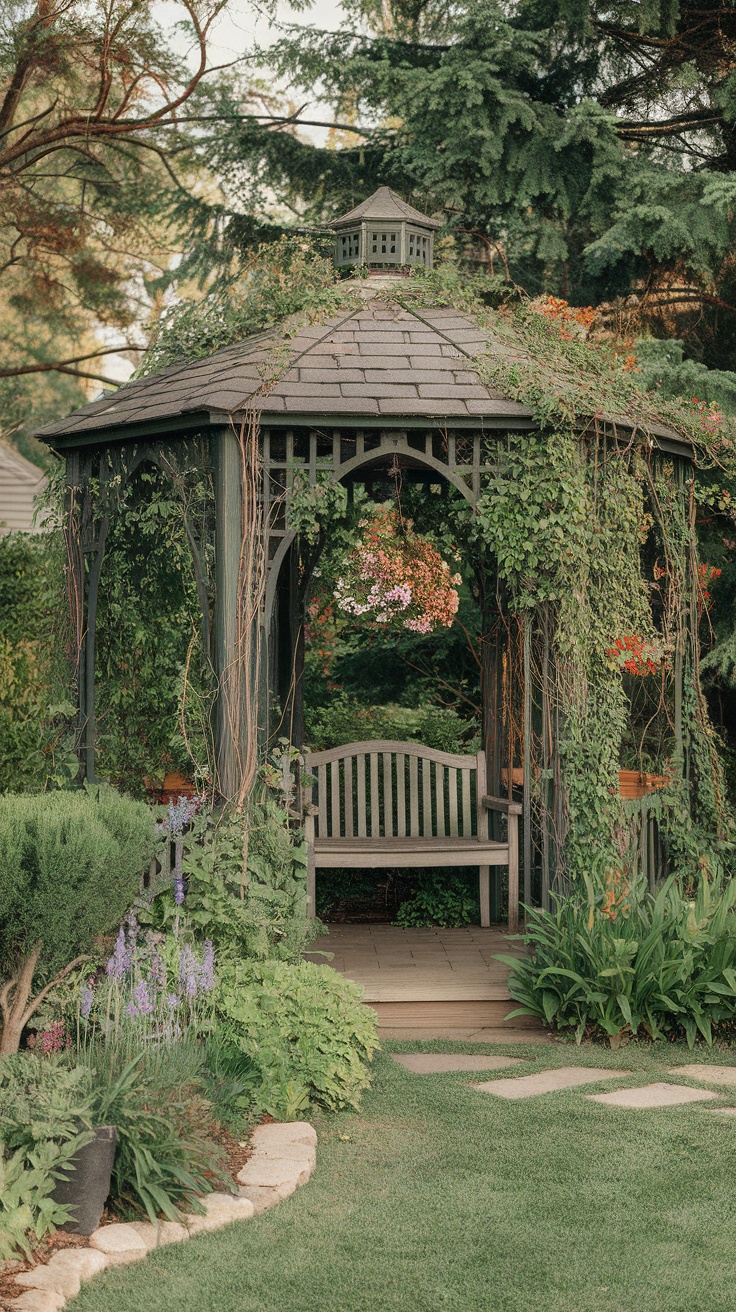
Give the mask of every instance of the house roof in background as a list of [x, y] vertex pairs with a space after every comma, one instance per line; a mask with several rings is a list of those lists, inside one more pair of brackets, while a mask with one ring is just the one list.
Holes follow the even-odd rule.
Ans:
[[28, 460], [5, 442], [0, 441], [0, 534], [18, 530], [28, 531], [33, 527], [34, 515], [34, 498], [43, 488], [47, 480], [43, 470]]

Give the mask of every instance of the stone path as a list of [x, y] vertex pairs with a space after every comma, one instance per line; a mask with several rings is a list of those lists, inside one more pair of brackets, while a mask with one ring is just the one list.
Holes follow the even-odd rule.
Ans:
[[613, 1071], [601, 1068], [569, 1067], [562, 1067], [538, 1072], [525, 1076], [478, 1083], [471, 1086], [482, 1092], [510, 1099], [519, 1099], [531, 1097], [604, 1080], [621, 1078], [632, 1073], [627, 1071]]
[[[473, 1083], [469, 1086], [482, 1093], [511, 1100], [536, 1097], [592, 1083], [627, 1078], [631, 1071], [577, 1066], [544, 1069], [522, 1076], [515, 1076]], [[716, 1091], [663, 1081], [656, 1081], [642, 1086], [584, 1095], [587, 1099], [609, 1106], [631, 1109], [652, 1109], [711, 1101], [722, 1095], [722, 1087]], [[501, 1070], [529, 1059], [493, 1055], [449, 1053], [416, 1054], [392, 1054], [394, 1061], [416, 1074], [437, 1074], [460, 1071]], [[736, 1066], [722, 1066], [695, 1063], [669, 1069], [668, 1075], [697, 1081], [706, 1084], [736, 1088]], [[709, 1109], [725, 1116], [736, 1116], [736, 1107]]]
[[446, 1073], [454, 1071], [475, 1071], [503, 1069], [525, 1063], [522, 1058], [489, 1055], [445, 1054], [433, 1053], [431, 1054], [393, 1054], [393, 1060], [412, 1072], [420, 1074]]
[[645, 1086], [634, 1088], [626, 1088], [605, 1093], [585, 1096], [589, 1099], [611, 1106], [636, 1109], [664, 1107], [708, 1100], [718, 1097], [717, 1093], [707, 1090], [699, 1090], [688, 1086], [656, 1082]]
[[695, 1064], [671, 1069], [669, 1074], [683, 1078], [688, 1078], [708, 1083], [731, 1085], [736, 1085], [736, 1066], [719, 1066], [703, 1064]]

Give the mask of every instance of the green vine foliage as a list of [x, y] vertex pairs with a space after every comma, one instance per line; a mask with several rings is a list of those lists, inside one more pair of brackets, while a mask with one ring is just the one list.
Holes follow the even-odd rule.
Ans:
[[[185, 489], [177, 486], [165, 471], [145, 464], [119, 493], [103, 563], [97, 627], [97, 687], [99, 746], [98, 773], [139, 796], [147, 783], [160, 784], [168, 769], [207, 776], [211, 750], [209, 713], [212, 697], [213, 676], [202, 641], [202, 611], [198, 596], [187, 524], [208, 514], [211, 497], [206, 471], [192, 467]], [[205, 531], [204, 568], [209, 550]]]

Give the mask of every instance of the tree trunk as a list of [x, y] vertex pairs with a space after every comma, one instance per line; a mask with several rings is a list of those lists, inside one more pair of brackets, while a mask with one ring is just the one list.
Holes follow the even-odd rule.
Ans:
[[40, 944], [36, 944], [30, 953], [23, 959], [17, 972], [0, 990], [0, 1013], [2, 1017], [2, 1034], [0, 1038], [0, 1056], [11, 1055], [18, 1052], [23, 1029], [33, 1009], [29, 1010], [29, 1001], [33, 978], [40, 954]]

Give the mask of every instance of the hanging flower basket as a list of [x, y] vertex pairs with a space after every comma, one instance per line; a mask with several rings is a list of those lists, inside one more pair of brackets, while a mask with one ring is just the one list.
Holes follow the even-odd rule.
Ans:
[[458, 610], [459, 598], [456, 586], [461, 583], [461, 575], [451, 573], [450, 567], [430, 540], [414, 532], [411, 521], [403, 521], [395, 508], [380, 508], [370, 520], [361, 521], [362, 537], [345, 559], [334, 593], [337, 608], [349, 616], [361, 617], [378, 625], [404, 628], [419, 634], [428, 634], [438, 627], [450, 627]]

